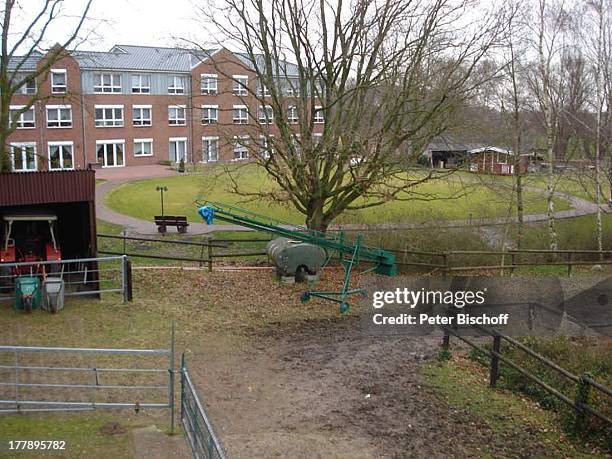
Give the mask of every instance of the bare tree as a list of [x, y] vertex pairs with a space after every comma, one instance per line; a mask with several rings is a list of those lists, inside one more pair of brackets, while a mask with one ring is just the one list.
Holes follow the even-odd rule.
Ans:
[[[248, 191], [242, 190], [238, 179], [234, 181], [236, 192], [249, 197], [290, 203], [303, 214], [309, 228], [324, 231], [333, 220], [345, 211], [373, 207], [393, 199], [404, 200], [424, 198], [411, 190], [417, 185], [436, 176], [434, 170], [411, 175], [407, 171], [407, 164], [414, 163], [432, 138], [446, 129], [449, 118], [480, 82], [475, 70], [495, 40], [498, 24], [493, 15], [486, 15], [473, 24], [466, 20], [469, 1], [435, 0], [429, 3], [407, 0], [356, 0], [352, 2], [316, 0], [222, 0], [222, 14], [205, 6], [200, 9], [221, 43], [230, 42], [245, 51], [246, 60], [264, 91], [249, 90], [260, 106], [268, 106], [275, 125], [274, 130], [255, 115], [250, 152], [255, 162], [273, 178], [279, 189]], [[319, 122], [325, 119], [321, 135], [316, 135]], [[266, 148], [255, 148], [261, 136]]]
[[563, 107], [564, 93], [564, 74], [561, 69], [560, 61], [565, 49], [564, 34], [567, 28], [569, 16], [563, 4], [558, 2], [550, 3], [545, 0], [539, 0], [536, 10], [535, 22], [532, 27], [534, 37], [532, 45], [537, 57], [530, 79], [530, 87], [542, 114], [546, 137], [548, 167], [546, 192], [549, 240], [549, 250], [558, 250], [558, 239], [555, 224], [554, 198], [555, 188], [554, 176], [555, 164], [555, 147], [558, 137], [560, 118]]
[[[20, 109], [11, 111], [10, 104], [16, 94], [27, 93], [22, 90], [33, 82], [46, 81], [51, 68], [68, 50], [77, 41], [82, 30], [93, 0], [87, 0], [72, 28], [68, 30], [66, 38], [49, 49], [34, 70], [27, 67], [28, 62], [41, 57], [51, 26], [62, 17], [63, 0], [44, 0], [34, 7], [30, 2], [27, 6], [15, 0], [5, 0], [1, 23], [2, 24], [0, 66], [0, 173], [11, 170], [10, 152], [7, 143], [9, 137], [15, 130], [20, 116], [29, 110], [41, 97], [41, 85], [37, 84], [34, 94], [28, 94]], [[14, 26], [14, 18], [19, 15], [30, 17], [28, 21], [19, 27]]]

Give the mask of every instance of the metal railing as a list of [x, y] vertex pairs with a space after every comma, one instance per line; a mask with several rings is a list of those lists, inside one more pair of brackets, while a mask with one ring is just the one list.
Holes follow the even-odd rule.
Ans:
[[64, 282], [65, 288], [64, 296], [98, 295], [102, 293], [122, 293], [125, 301], [131, 300], [131, 262], [127, 256], [111, 256], [105, 257], [73, 259], [52, 261], [45, 261], [10, 263], [0, 263], [0, 301], [13, 300], [15, 296], [13, 293], [16, 279], [21, 276], [38, 276], [42, 278], [49, 277], [61, 278]]
[[[171, 430], [174, 424], [174, 331], [173, 327], [171, 348], [163, 349], [72, 348], [60, 347], [17, 346], [0, 345], [0, 412], [61, 411], [74, 411], [127, 408], [136, 410], [145, 409], [171, 409]], [[136, 362], [131, 366], [115, 366], [115, 360], [136, 356]], [[99, 364], [91, 363], [92, 356], [99, 357]], [[161, 365], [160, 358], [166, 359], [167, 364]]]
[[183, 354], [181, 366], [181, 421], [189, 444], [195, 459], [225, 459], [227, 456], [218, 438], [215, 433], [210, 420], [203, 403], [200, 399], [192, 382], [186, 366], [185, 356]]

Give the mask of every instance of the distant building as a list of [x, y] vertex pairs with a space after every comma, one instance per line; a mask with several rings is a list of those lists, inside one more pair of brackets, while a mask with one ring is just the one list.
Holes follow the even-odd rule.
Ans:
[[[265, 97], [268, 89], [258, 84], [253, 64], [245, 55], [222, 49], [199, 51], [175, 48], [117, 45], [107, 52], [80, 51], [67, 54], [53, 65], [48, 78], [30, 81], [11, 102], [11, 108], [20, 109], [39, 91], [40, 98], [31, 109], [20, 115], [16, 130], [9, 138], [13, 170], [21, 171], [81, 169], [88, 166], [107, 167], [153, 164], [163, 160], [174, 162], [222, 162], [247, 160], [253, 148], [267, 149], [265, 142], [257, 133], [262, 131], [254, 125], [263, 125], [273, 136], [276, 128], [270, 106], [259, 103], [253, 92]], [[293, 65], [284, 62], [288, 119], [297, 126], [298, 112], [291, 102], [297, 84], [289, 84], [296, 71]], [[29, 74], [44, 62], [45, 55], [34, 54], [24, 62], [16, 56], [10, 64], [20, 78], [27, 79]], [[322, 111], [312, 113], [315, 135], [322, 133], [324, 122]]]

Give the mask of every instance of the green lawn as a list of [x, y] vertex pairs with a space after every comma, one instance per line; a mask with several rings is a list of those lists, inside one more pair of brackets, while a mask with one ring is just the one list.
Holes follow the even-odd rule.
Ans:
[[[507, 180], [499, 180], [492, 185], [476, 182], [471, 174], [459, 173], [449, 178], [428, 182], [414, 188], [413, 196], [405, 195], [401, 198], [413, 198], [408, 201], [392, 201], [380, 206], [358, 211], [347, 212], [337, 219], [334, 223], [361, 223], [426, 222], [444, 220], [495, 217], [507, 215], [511, 195]], [[106, 198], [107, 205], [118, 212], [148, 220], [160, 212], [160, 196], [154, 189], [159, 185], [166, 185], [168, 189], [164, 196], [165, 214], [187, 215], [189, 221], [201, 221], [196, 212], [195, 200], [204, 199], [238, 205], [247, 209], [276, 219], [293, 223], [303, 223], [303, 217], [289, 205], [259, 201], [244, 202], [244, 198], [232, 193], [228, 188], [228, 178], [222, 166], [205, 169], [201, 172], [187, 175], [130, 182], [115, 189]], [[274, 190], [274, 184], [260, 171], [251, 165], [235, 171], [237, 181], [248, 191]], [[543, 193], [525, 193], [526, 213], [543, 213], [546, 207]], [[564, 210], [569, 208], [568, 202], [556, 198], [556, 210]], [[440, 198], [434, 201], [428, 200], [432, 196]]]

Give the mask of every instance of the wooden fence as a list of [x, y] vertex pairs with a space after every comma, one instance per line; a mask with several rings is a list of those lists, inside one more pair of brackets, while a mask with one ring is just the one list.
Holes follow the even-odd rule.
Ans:
[[[574, 427], [578, 431], [584, 430], [589, 416], [593, 416], [604, 422], [609, 429], [612, 425], [612, 420], [605, 414], [592, 407], [588, 402], [590, 393], [595, 390], [600, 392], [612, 402], [612, 390], [605, 386], [595, 381], [587, 374], [577, 376], [513, 338], [505, 335], [496, 330], [492, 330], [481, 326], [476, 326], [482, 331], [493, 339], [491, 350], [479, 345], [462, 335], [452, 328], [445, 326], [442, 346], [444, 351], [449, 351], [451, 335], [464, 342], [484, 356], [490, 357], [490, 369], [489, 384], [492, 388], [496, 387], [499, 376], [500, 363], [505, 364], [539, 386], [544, 390], [572, 408], [575, 413]], [[519, 349], [527, 354], [543, 365], [554, 370], [558, 373], [576, 384], [576, 390], [573, 398], [548, 384], [526, 369], [502, 354], [501, 345], [502, 340], [512, 347]]]
[[[396, 254], [398, 266], [429, 272], [435, 272], [445, 275], [478, 271], [495, 271], [503, 275], [508, 274], [512, 275], [518, 269], [527, 267], [562, 266], [566, 267], [567, 276], [571, 276], [574, 266], [612, 265], [612, 251], [580, 250], [560, 250], [556, 251], [533, 249], [498, 251], [423, 251], [386, 249]], [[98, 234], [98, 238], [120, 240], [122, 244], [121, 250], [99, 250], [99, 254], [125, 255], [138, 258], [181, 261], [197, 263], [201, 266], [207, 266], [209, 271], [213, 270], [215, 260], [236, 258], [261, 257], [267, 255], [265, 250], [230, 251], [226, 250], [237, 244], [260, 245], [266, 243], [271, 239], [256, 238], [244, 239], [225, 239], [207, 238], [200, 242], [165, 239], [144, 238], [121, 235]], [[166, 244], [199, 248], [197, 256], [164, 255], [134, 252], [127, 247], [130, 241], [154, 244]], [[492, 261], [483, 263], [483, 259]]]

